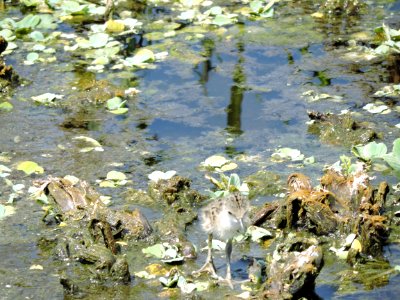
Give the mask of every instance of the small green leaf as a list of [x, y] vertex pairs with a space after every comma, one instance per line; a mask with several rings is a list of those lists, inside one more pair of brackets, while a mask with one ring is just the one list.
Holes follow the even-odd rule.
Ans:
[[111, 171], [107, 173], [106, 180], [110, 180], [117, 181], [126, 180], [127, 177], [126, 176], [124, 173], [116, 171]]
[[212, 20], [212, 24], [219, 26], [223, 26], [235, 23], [236, 20], [234, 18], [230, 18], [232, 17], [226, 15], [220, 14], [221, 15], [216, 15], [214, 19]]
[[127, 57], [125, 61], [131, 66], [136, 66], [140, 65], [144, 63], [154, 62], [155, 58], [154, 54], [151, 50], [143, 48], [142, 48], [132, 57]]
[[391, 154], [382, 155], [384, 156], [382, 157], [387, 164], [393, 169], [397, 171], [400, 171], [400, 156], [394, 156], [393, 153], [389, 153]]
[[0, 203], [0, 219], [1, 219], [10, 215], [14, 214], [15, 212], [15, 208], [13, 206], [5, 205], [1, 205]]
[[52, 93], [45, 93], [37, 96], [33, 96], [30, 98], [36, 102], [43, 104], [48, 104], [53, 103], [54, 100], [59, 99], [61, 99], [65, 96], [61, 95]]
[[12, 110], [13, 109], [13, 105], [9, 102], [5, 101], [5, 102], [0, 103], [0, 111], [4, 111], [8, 112]]
[[99, 32], [101, 33], [96, 33], [90, 36], [89, 39], [89, 43], [92, 48], [101, 48], [105, 46], [108, 42], [109, 38], [109, 36], [107, 33], [103, 33]]
[[225, 157], [218, 155], [214, 155], [209, 157], [204, 161], [204, 166], [209, 167], [215, 168], [220, 167], [221, 167], [227, 163], [229, 162]]
[[209, 11], [211, 15], [221, 15], [222, 13], [222, 8], [219, 6], [213, 6], [215, 7], [211, 7]]
[[155, 245], [142, 249], [142, 252], [145, 254], [151, 255], [158, 258], [163, 258], [165, 254], [165, 247], [161, 244], [155, 244]]
[[272, 238], [273, 236], [271, 232], [263, 228], [255, 226], [249, 226], [247, 229], [246, 234], [250, 236], [252, 241], [256, 242], [263, 238]]
[[41, 20], [41, 19], [39, 16], [30, 14], [26, 16], [21, 20], [15, 24], [17, 30], [26, 30], [33, 29], [37, 26], [38, 26]]
[[123, 107], [126, 101], [124, 101], [119, 97], [115, 97], [110, 99], [106, 101], [107, 108], [110, 110], [114, 110]]
[[400, 138], [397, 138], [393, 143], [393, 148], [392, 153], [394, 157], [396, 157], [400, 158]]
[[30, 52], [29, 54], [28, 52], [26, 59], [28, 62], [32, 62], [32, 63], [36, 61], [39, 58], [39, 54], [35, 52]]
[[38, 174], [42, 174], [44, 171], [44, 169], [35, 162], [31, 161], [22, 161], [24, 162], [20, 162], [17, 166], [17, 170], [23, 171], [24, 172], [28, 175], [35, 173]]
[[38, 31], [34, 31], [29, 34], [29, 36], [30, 38], [37, 42], [42, 41], [45, 39], [45, 38], [42, 32]]
[[233, 186], [237, 189], [239, 189], [241, 185], [240, 179], [238, 175], [234, 173], [230, 175], [228, 184], [229, 186]]

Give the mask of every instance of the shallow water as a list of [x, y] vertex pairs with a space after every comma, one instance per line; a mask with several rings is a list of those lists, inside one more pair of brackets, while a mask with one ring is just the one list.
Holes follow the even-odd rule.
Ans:
[[[376, 4], [368, 3], [368, 8], [357, 18], [344, 18], [329, 22], [316, 21], [309, 15], [318, 9], [311, 1], [289, 1], [277, 6], [274, 18], [263, 21], [246, 21], [242, 24], [229, 26], [223, 35], [205, 31], [202, 37], [188, 41], [191, 25], [168, 41], [153, 41], [145, 39], [142, 44], [169, 51], [170, 55], [165, 61], [155, 63], [155, 69], [120, 72], [107, 67], [104, 73], [90, 74], [81, 63], [81, 58], [65, 52], [58, 46], [57, 63], [27, 65], [22, 63], [30, 46], [19, 41], [19, 48], [5, 59], [27, 83], [15, 89], [9, 100], [14, 106], [12, 112], [0, 112], [1, 131], [0, 140], [2, 155], [10, 157], [10, 161], [3, 163], [10, 167], [23, 160], [32, 160], [45, 168], [44, 175], [26, 176], [15, 170], [10, 177], [14, 184], [23, 182], [28, 188], [35, 177], [74, 175], [93, 184], [112, 170], [124, 171], [132, 181], [132, 187], [146, 189], [148, 180], [147, 175], [155, 170], [173, 170], [193, 180], [192, 187], [202, 192], [212, 187], [198, 168], [199, 164], [211, 155], [222, 154], [238, 162], [239, 168], [235, 171], [243, 178], [260, 170], [274, 171], [285, 177], [298, 169], [298, 165], [272, 162], [269, 157], [279, 146], [299, 149], [306, 157], [314, 156], [317, 163], [303, 167], [299, 170], [312, 177], [315, 185], [321, 175], [323, 165], [336, 162], [342, 154], [351, 155], [349, 148], [322, 144], [316, 136], [307, 132], [308, 110], [339, 113], [343, 109], [360, 112], [360, 119], [370, 121], [376, 130], [384, 133], [381, 140], [388, 145], [399, 136], [399, 129], [393, 126], [398, 123], [398, 113], [394, 111], [388, 115], [372, 115], [362, 110], [362, 106], [372, 101], [371, 94], [391, 80], [385, 67], [364, 62], [357, 63], [343, 58], [344, 48], [332, 46], [332, 41], [346, 40], [358, 31], [370, 33], [388, 16], [392, 27], [399, 28], [396, 18], [400, 5], [396, 2], [380, 1]], [[17, 213], [0, 222], [2, 235], [0, 243], [0, 285], [3, 299], [48, 299], [48, 289], [52, 291], [51, 299], [63, 299], [63, 291], [56, 275], [59, 265], [47, 257], [42, 257], [37, 242], [45, 227], [40, 221], [42, 214], [41, 207], [22, 195], [14, 204]], [[109, 113], [100, 105], [87, 104], [77, 101], [50, 107], [34, 104], [29, 97], [48, 92], [63, 94], [71, 100], [78, 92], [73, 89], [88, 77], [107, 80], [123, 89], [134, 86], [143, 92], [128, 101], [129, 113], [117, 116]], [[341, 293], [336, 274], [347, 267], [328, 263], [318, 278], [316, 292], [321, 298], [359, 299], [374, 298], [390, 299], [398, 293], [399, 276], [391, 276], [387, 284], [371, 289], [354, 282], [352, 293]], [[150, 286], [140, 279], [135, 279], [129, 287], [106, 288], [102, 291], [93, 291], [92, 298], [103, 294], [104, 299], [131, 297], [154, 299], [161, 290], [161, 286]], [[112, 197], [112, 208], [141, 207], [150, 221], [160, 218], [161, 213], [153, 208], [125, 202], [121, 195], [127, 187], [98, 190]], [[103, 145], [105, 151], [81, 153], [72, 138], [83, 134], [96, 139]], [[234, 248], [235, 267], [242, 268], [245, 264], [237, 261], [244, 255], [264, 257], [266, 251], [257, 245], [239, 245]], [[322, 93], [344, 96], [341, 104], [324, 100], [309, 104], [301, 95], [310, 88]], [[166, 11], [147, 8], [144, 14], [138, 13], [138, 20], [157, 20], [171, 13], [166, 3]], [[200, 247], [204, 246], [205, 237], [196, 223], [188, 229], [188, 238]], [[386, 255], [392, 265], [398, 265], [400, 257], [397, 243], [387, 247]], [[87, 128], [67, 128], [60, 125], [72, 118], [79, 118], [88, 122]], [[1, 18], [22, 15], [17, 7], [7, 7], [1, 14]], [[82, 27], [63, 23], [56, 29], [65, 32], [78, 32]], [[7, 200], [12, 188], [3, 184], [0, 188], [2, 204]], [[223, 289], [204, 293], [204, 298], [211, 298], [231, 291]], [[132, 252], [133, 268], [146, 266], [150, 261], [138, 261]], [[398, 179], [375, 172], [376, 177], [394, 183]], [[217, 257], [218, 272], [224, 273], [223, 258]], [[44, 265], [44, 271], [28, 270], [32, 264]], [[253, 199], [253, 205], [260, 205], [272, 198]], [[197, 261], [189, 265], [201, 264], [206, 257], [203, 252]], [[125, 41], [132, 44], [140, 36], [136, 35]], [[126, 52], [133, 51], [128, 43]]]

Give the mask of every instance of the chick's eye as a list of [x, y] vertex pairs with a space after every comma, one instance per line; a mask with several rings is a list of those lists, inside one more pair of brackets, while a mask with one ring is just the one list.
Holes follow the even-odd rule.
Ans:
[[228, 211], [229, 216], [230, 215], [233, 215], [232, 212]]

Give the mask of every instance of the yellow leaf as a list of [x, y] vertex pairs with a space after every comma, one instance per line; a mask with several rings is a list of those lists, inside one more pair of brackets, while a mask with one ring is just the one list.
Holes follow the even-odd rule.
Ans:
[[351, 248], [357, 250], [359, 252], [363, 251], [362, 250], [362, 246], [361, 243], [358, 239], [354, 239], [354, 240], [351, 245]]
[[44, 169], [36, 163], [32, 161], [22, 161], [24, 162], [20, 162], [17, 166], [17, 170], [23, 171], [24, 172], [28, 175], [32, 174], [33, 173], [42, 174], [44, 171]]
[[106, 31], [112, 33], [119, 33], [125, 30], [125, 25], [121, 22], [113, 20], [108, 20], [106, 23]]

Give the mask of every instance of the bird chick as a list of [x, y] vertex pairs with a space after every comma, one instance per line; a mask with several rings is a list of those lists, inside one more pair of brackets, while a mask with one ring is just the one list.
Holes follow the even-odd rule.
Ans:
[[[249, 222], [248, 214], [249, 206], [248, 198], [239, 193], [234, 193], [222, 198], [219, 198], [210, 203], [202, 209], [200, 217], [203, 230], [208, 233], [208, 253], [206, 263], [197, 271], [193, 274], [198, 274], [202, 272], [207, 272], [211, 273], [212, 277], [216, 278], [227, 283], [232, 287], [231, 263], [232, 243], [232, 239], [237, 233], [245, 231]], [[212, 254], [212, 242], [213, 236], [226, 241], [226, 246], [225, 250], [226, 258], [227, 271], [225, 279], [222, 279], [217, 275], [213, 261]]]

